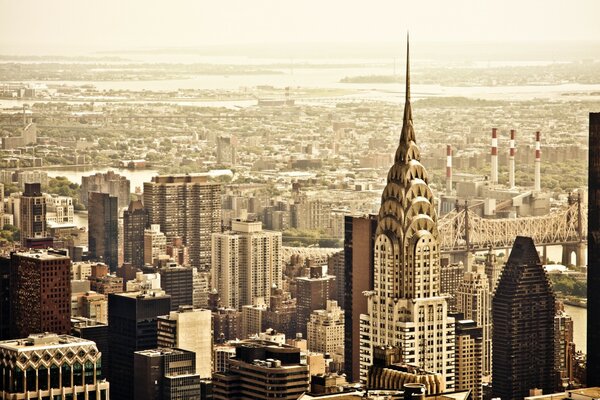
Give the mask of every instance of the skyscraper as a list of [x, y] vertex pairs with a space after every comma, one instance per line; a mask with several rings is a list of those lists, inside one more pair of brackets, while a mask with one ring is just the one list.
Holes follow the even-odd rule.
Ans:
[[471, 390], [473, 400], [482, 400], [482, 368], [483, 362], [482, 358], [483, 338], [482, 328], [477, 326], [475, 321], [469, 319], [465, 320], [456, 320], [456, 343], [455, 382], [457, 391], [466, 390]]
[[144, 265], [144, 232], [148, 224], [148, 214], [140, 200], [135, 201], [131, 201], [127, 210], [125, 210], [123, 215], [124, 257], [124, 263], [130, 263], [134, 267], [139, 268]]
[[588, 387], [600, 386], [600, 320], [597, 316], [600, 312], [600, 113], [589, 113], [589, 168], [588, 183], [589, 187], [588, 196], [588, 287], [587, 297], [588, 301], [587, 312], [587, 383]]
[[535, 388], [542, 389], [544, 394], [553, 393], [555, 389], [555, 359], [554, 336], [555, 298], [532, 239], [528, 237], [517, 236], [507, 263], [502, 273], [492, 303], [492, 325], [493, 363], [492, 372], [493, 392], [495, 397], [500, 397], [504, 400], [521, 399], [529, 394], [529, 390]]
[[338, 306], [336, 301], [332, 300], [328, 300], [326, 309], [313, 311], [307, 324], [307, 342], [308, 350], [317, 352], [333, 354], [344, 347], [344, 311]]
[[25, 189], [20, 201], [20, 228], [21, 242], [22, 246], [26, 246], [27, 239], [46, 237], [46, 198], [43, 196], [40, 183], [25, 183]]
[[297, 323], [296, 327], [298, 332], [306, 336], [307, 323], [310, 319], [310, 314], [315, 310], [326, 309], [327, 305], [327, 301], [332, 299], [335, 292], [335, 277], [327, 273], [327, 266], [310, 266], [308, 276], [303, 276], [296, 278], [297, 294]]
[[345, 329], [344, 358], [346, 374], [349, 382], [355, 382], [359, 380], [360, 374], [360, 326], [361, 322], [360, 315], [368, 313], [368, 304], [363, 292], [373, 290], [373, 257], [375, 232], [377, 228], [377, 216], [372, 215], [363, 217], [345, 216], [345, 237], [344, 242], [345, 284], [343, 294], [345, 298]]
[[127, 207], [130, 201], [131, 188], [130, 187], [130, 181], [124, 176], [117, 174], [114, 171], [110, 170], [105, 173], [99, 173], [89, 176], [83, 176], [80, 195], [80, 199], [85, 206], [88, 206], [90, 192], [96, 192], [107, 193], [114, 197], [118, 197], [118, 207], [120, 208]]
[[71, 266], [70, 258], [61, 253], [50, 251], [34, 250], [27, 252], [17, 252], [11, 254], [10, 284], [11, 312], [11, 337], [16, 338], [22, 338], [34, 333], [49, 332], [60, 334], [69, 334], [71, 330], [71, 284], [70, 280]]
[[170, 239], [174, 237], [181, 237], [184, 243], [189, 249], [190, 265], [200, 270], [209, 271], [211, 262], [211, 234], [217, 232], [221, 232], [221, 184], [209, 182], [207, 175], [195, 174], [188, 175], [174, 175], [156, 176], [152, 178], [152, 182], [144, 182], [144, 205], [148, 211], [150, 224], [159, 224], [163, 233]]
[[169, 314], [170, 308], [170, 297], [162, 292], [153, 291], [144, 293], [136, 292], [113, 294], [108, 295], [109, 307], [109, 346], [110, 356], [109, 381], [113, 382], [111, 386], [111, 400], [132, 400], [134, 395], [134, 352], [141, 350], [157, 348], [157, 316]]
[[440, 241], [433, 195], [428, 183], [428, 174], [421, 163], [413, 125], [410, 98], [409, 50], [407, 42], [406, 102], [399, 146], [395, 154], [394, 165], [390, 168], [379, 211], [374, 250], [374, 289], [368, 293], [368, 315], [363, 317], [365, 324], [361, 337], [361, 345], [367, 350], [361, 363], [361, 380], [366, 379], [368, 366], [372, 364], [374, 347], [389, 346], [400, 349], [402, 362], [418, 365], [428, 371], [442, 375], [446, 389], [454, 389], [454, 318], [448, 317], [448, 307], [445, 298], [440, 295]]
[[110, 196], [108, 193], [90, 192], [88, 199], [88, 212], [89, 224], [88, 233], [89, 255], [91, 260], [101, 261], [109, 265], [111, 272], [115, 272], [118, 265], [118, 201], [117, 197]]

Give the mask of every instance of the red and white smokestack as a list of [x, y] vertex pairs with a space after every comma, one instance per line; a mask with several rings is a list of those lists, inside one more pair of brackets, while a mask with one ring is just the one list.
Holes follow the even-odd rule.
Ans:
[[509, 154], [509, 187], [514, 189], [515, 185], [515, 129], [510, 131]]
[[498, 184], [498, 158], [497, 149], [498, 145], [497, 136], [497, 129], [493, 127], [492, 131], [492, 135], [491, 158], [491, 184]]
[[451, 145], [447, 145], [447, 155], [446, 176], [446, 193], [451, 196], [452, 190], [452, 147]]
[[541, 153], [540, 136], [540, 132], [538, 131], [535, 136], [535, 162], [534, 191], [541, 191]]

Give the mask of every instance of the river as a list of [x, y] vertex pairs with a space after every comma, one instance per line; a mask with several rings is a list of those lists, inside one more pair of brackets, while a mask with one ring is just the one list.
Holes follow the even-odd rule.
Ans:
[[587, 309], [568, 305], [565, 305], [565, 310], [568, 315], [570, 315], [573, 321], [574, 337], [574, 342], [576, 346], [576, 349], [585, 352], [587, 348], [586, 343], [587, 317]]

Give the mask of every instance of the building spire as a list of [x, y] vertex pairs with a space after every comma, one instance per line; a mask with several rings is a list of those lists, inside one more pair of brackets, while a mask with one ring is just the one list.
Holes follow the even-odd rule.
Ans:
[[409, 47], [409, 34], [407, 31], [407, 38], [406, 59], [406, 79], [405, 86], [406, 84], [405, 91], [405, 102], [408, 103], [410, 102], [410, 68]]
[[397, 155], [400, 155], [400, 160], [406, 161], [406, 154], [409, 148], [409, 145], [411, 141], [416, 143], [412, 119], [412, 109], [410, 101], [410, 65], [409, 42], [409, 37], [407, 32], [406, 76], [405, 99], [403, 122], [399, 147]]

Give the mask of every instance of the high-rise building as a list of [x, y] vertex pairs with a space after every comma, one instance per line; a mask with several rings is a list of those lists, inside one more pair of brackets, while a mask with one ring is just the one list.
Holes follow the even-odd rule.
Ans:
[[144, 265], [144, 232], [148, 225], [148, 214], [140, 200], [130, 202], [128, 209], [124, 211], [123, 218], [123, 224], [124, 262], [129, 263], [134, 267], [139, 268]]
[[344, 346], [344, 311], [338, 306], [336, 301], [332, 300], [328, 300], [326, 309], [313, 311], [307, 324], [307, 342], [308, 350], [316, 352], [333, 354], [341, 351]]
[[187, 267], [181, 266], [173, 262], [169, 262], [165, 265], [160, 267], [145, 267], [141, 270], [146, 273], [156, 273], [160, 274], [160, 286], [167, 294], [171, 296], [171, 310], [174, 311], [178, 310], [180, 306], [189, 306], [193, 305], [193, 271], [192, 267]]
[[340, 308], [344, 309], [345, 299], [345, 272], [344, 251], [340, 251], [335, 253], [328, 257], [328, 271], [332, 273], [336, 278], [336, 299]]
[[291, 294], [280, 288], [272, 288], [268, 309], [264, 311], [262, 318], [262, 330], [265, 331], [270, 328], [283, 333], [289, 338], [295, 337], [297, 332], [296, 325], [296, 298], [291, 298]]
[[214, 339], [215, 343], [224, 343], [225, 341], [238, 339], [242, 337], [241, 332], [241, 327], [242, 313], [236, 309], [228, 308], [216, 308], [218, 309], [212, 310]]
[[55, 194], [44, 194], [46, 206], [46, 223], [48, 228], [63, 224], [73, 224], [74, 220], [74, 213], [73, 198], [66, 196], [59, 196]]
[[[234, 306], [237, 302], [239, 306], [254, 304], [259, 298], [268, 303], [272, 287], [281, 287], [282, 279], [282, 236], [280, 232], [263, 231], [261, 222], [254, 222], [233, 220], [231, 232], [213, 234], [212, 271], [212, 278], [213, 286], [220, 294], [235, 293], [235, 289], [231, 288], [237, 276], [239, 287], [238, 291], [239, 300], [228, 301], [223, 305]], [[230, 269], [233, 267], [237, 268], [237, 274]], [[233, 253], [237, 252], [237, 256]]]
[[540, 389], [545, 393], [555, 392], [554, 333], [555, 298], [532, 239], [528, 237], [517, 236], [507, 263], [501, 275], [492, 303], [492, 342], [493, 348], [492, 371], [493, 393], [504, 400], [521, 399], [528, 395], [530, 389]]
[[368, 315], [362, 318], [365, 324], [361, 333], [361, 345], [366, 351], [361, 358], [361, 381], [366, 378], [368, 368], [373, 362], [373, 348], [382, 347], [400, 348], [402, 362], [419, 366], [428, 371], [442, 375], [445, 389], [454, 389], [454, 348], [455, 332], [454, 319], [448, 316], [448, 305], [440, 290], [440, 240], [433, 194], [428, 184], [429, 178], [426, 170], [420, 162], [420, 151], [416, 144], [410, 100], [410, 81], [408, 47], [407, 43], [406, 100], [401, 134], [393, 165], [390, 169], [379, 212], [374, 251], [374, 289], [368, 293]]
[[160, 231], [160, 225], [156, 224], [152, 224], [149, 228], [145, 229], [144, 234], [144, 248], [143, 252], [144, 256], [144, 264], [153, 265], [162, 257], [166, 256], [167, 239], [165, 234]]
[[27, 252], [16, 252], [11, 254], [10, 287], [11, 311], [11, 334], [12, 338], [26, 337], [33, 333], [52, 332], [59, 334], [69, 334], [71, 330], [71, 284], [70, 280], [71, 264], [70, 258], [59, 252], [50, 251], [34, 250]]
[[150, 291], [148, 292], [137, 292], [113, 294], [108, 295], [109, 307], [109, 350], [110, 354], [109, 379], [112, 383], [110, 397], [114, 400], [131, 400], [134, 396], [134, 352], [141, 350], [153, 349], [157, 347], [157, 317], [170, 313], [170, 297], [161, 291]]
[[176, 348], [158, 348], [138, 351], [134, 352], [134, 393], [133, 400], [177, 400], [200, 399], [200, 378], [196, 371], [196, 358], [194, 352]]
[[184, 244], [189, 248], [190, 265], [204, 271], [210, 270], [211, 262], [211, 234], [221, 232], [221, 184], [209, 182], [207, 175], [192, 174], [190, 175], [169, 175], [152, 177], [152, 182], [144, 183], [143, 203], [148, 211], [150, 224], [159, 224], [163, 233], [170, 239], [174, 237], [182, 237]]
[[343, 293], [345, 298], [345, 331], [344, 356], [346, 376], [349, 382], [358, 382], [360, 375], [360, 326], [361, 322], [360, 315], [368, 312], [367, 299], [363, 292], [373, 290], [373, 257], [375, 232], [377, 227], [377, 216], [372, 215], [361, 217], [345, 216], [345, 225], [344, 256], [345, 269], [344, 280], [345, 284]]
[[89, 208], [88, 202], [89, 200], [89, 192], [95, 192], [106, 193], [113, 197], [118, 197], [118, 208], [123, 208], [128, 206], [130, 202], [130, 197], [131, 193], [130, 182], [126, 177], [118, 174], [111, 170], [107, 172], [105, 173], [99, 173], [89, 176], [83, 176], [82, 179], [80, 199], [83, 204]]
[[210, 279], [210, 272], [199, 272], [197, 268], [193, 268], [193, 306], [196, 308], [209, 308]]
[[90, 192], [88, 203], [88, 213], [89, 225], [88, 232], [89, 258], [92, 260], [101, 261], [109, 265], [111, 271], [115, 272], [118, 266], [118, 206], [117, 197], [110, 196], [108, 193]]
[[505, 263], [504, 257], [497, 256], [491, 248], [486, 255], [485, 260], [485, 273], [488, 279], [490, 291], [492, 295], [494, 294], [501, 274], [503, 268]]
[[67, 335], [59, 335], [52, 333], [40, 333], [31, 335], [25, 338], [0, 342], [0, 369], [3, 373], [4, 383], [0, 388], [0, 397], [4, 399], [34, 399], [38, 400], [49, 399], [108, 399], [109, 383], [102, 379], [102, 354], [94, 342], [80, 338]]
[[600, 386], [600, 320], [598, 316], [600, 312], [600, 113], [589, 113], [589, 137], [588, 210], [588, 276], [587, 297], [588, 301], [587, 312], [587, 383], [588, 387]]
[[573, 359], [574, 355], [573, 328], [573, 319], [565, 312], [563, 303], [558, 301], [556, 313], [554, 320], [554, 327], [555, 337], [554, 341], [555, 347], [555, 369], [558, 375], [559, 384], [557, 389], [568, 386], [573, 380]]
[[463, 263], [449, 263], [447, 258], [440, 259], [440, 292], [446, 296], [449, 311], [456, 311], [457, 302], [456, 297], [456, 291], [462, 280], [465, 269]]
[[229, 370], [225, 372], [213, 374], [213, 399], [218, 400], [227, 400], [235, 398], [241, 400], [256, 400], [277, 398], [296, 399], [303, 393], [308, 390], [309, 376], [309, 370], [307, 365], [301, 364], [300, 355], [300, 349], [287, 345], [282, 345], [256, 340], [249, 340], [236, 344], [236, 356], [228, 359]]
[[101, 323], [95, 320], [81, 317], [72, 318], [72, 335], [84, 339], [94, 342], [99, 350], [102, 354], [102, 359], [103, 363], [100, 374], [101, 378], [106, 378], [108, 375], [109, 355], [108, 342], [108, 325], [105, 323]]
[[334, 297], [335, 289], [335, 277], [327, 273], [327, 266], [320, 266], [310, 266], [308, 276], [303, 276], [296, 278], [297, 296], [297, 325], [296, 327], [298, 332], [306, 335], [307, 322], [310, 320], [310, 314], [315, 310], [326, 309], [327, 305], [327, 301]]
[[456, 346], [455, 355], [456, 359], [455, 364], [455, 391], [470, 390], [472, 395], [473, 400], [482, 400], [483, 396], [482, 389], [482, 366], [483, 362], [482, 358], [483, 336], [482, 328], [478, 326], [475, 321], [467, 319], [468, 320], [456, 320]]
[[38, 238], [42, 238], [46, 237], [46, 199], [41, 190], [41, 184], [37, 183], [26, 183], [24, 192], [20, 200], [20, 233], [22, 246], [26, 246], [27, 239]]
[[261, 301], [256, 304], [252, 305], [246, 305], [242, 306], [241, 325], [241, 336], [244, 340], [252, 336], [257, 335], [262, 332], [262, 319], [267, 307], [264, 302]]
[[491, 329], [491, 297], [488, 279], [484, 271], [485, 265], [478, 264], [475, 271], [470, 271], [465, 273], [463, 279], [456, 292], [457, 304], [458, 312], [462, 313], [465, 320], [473, 320], [482, 330], [482, 359], [481, 373], [485, 376], [491, 375], [492, 344]]
[[10, 338], [11, 324], [11, 287], [10, 283], [11, 269], [11, 259], [0, 255], [0, 340], [5, 340]]
[[204, 309], [195, 309], [190, 306], [181, 307], [176, 311], [171, 311], [169, 315], [162, 316], [158, 317], [158, 347], [171, 348], [178, 348], [194, 352], [196, 361], [196, 371], [202, 379], [210, 379], [211, 375], [212, 340], [211, 311]]

